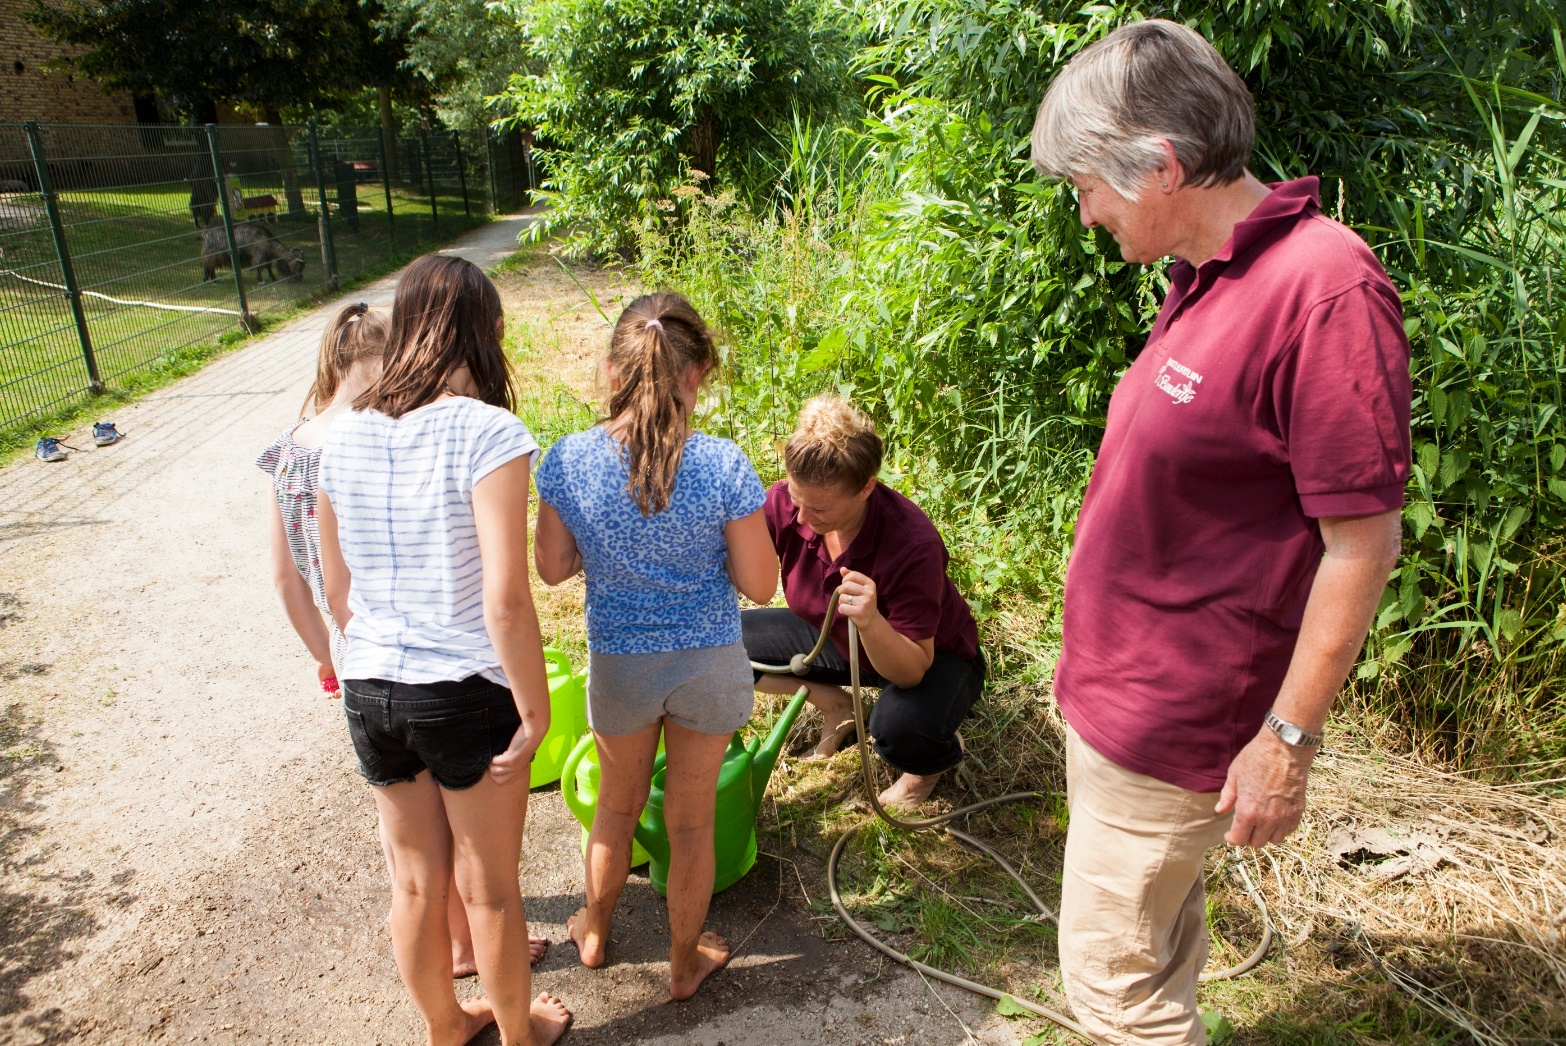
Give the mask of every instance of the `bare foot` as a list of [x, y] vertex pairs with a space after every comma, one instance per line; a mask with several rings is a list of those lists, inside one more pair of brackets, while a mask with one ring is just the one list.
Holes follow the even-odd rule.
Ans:
[[693, 968], [684, 971], [676, 969], [671, 956], [671, 977], [670, 994], [672, 999], [681, 1001], [690, 999], [708, 976], [720, 969], [728, 962], [731, 952], [725, 940], [716, 933], [710, 931], [702, 933], [695, 950]]
[[572, 1023], [573, 1015], [558, 999], [548, 993], [539, 993], [530, 1006], [531, 1046], [551, 1046], [559, 1040]]
[[460, 1022], [450, 1027], [439, 1030], [428, 1028], [428, 1046], [464, 1046], [494, 1021], [494, 1017], [489, 1000], [484, 997], [477, 997], [459, 1002], [463, 1018]]
[[[453, 978], [460, 979], [476, 976], [478, 971], [470, 940], [464, 949], [454, 940], [453, 945]], [[529, 936], [530, 966], [537, 966], [547, 952], [549, 943], [546, 938]]]
[[822, 711], [823, 725], [819, 742], [808, 756], [804, 756], [805, 762], [827, 759], [835, 755], [843, 745], [845, 739], [855, 731], [852, 701], [845, 696], [840, 703], [836, 703]]
[[453, 939], [452, 946], [453, 979], [461, 979], [477, 975], [476, 959], [473, 950], [472, 941], [468, 940], [465, 945]]
[[940, 773], [923, 776], [905, 773], [890, 787], [879, 794], [878, 800], [883, 807], [889, 810], [913, 810], [928, 800], [942, 777]]
[[583, 965], [589, 968], [598, 968], [604, 964], [606, 956], [606, 935], [593, 934], [587, 928], [587, 908], [583, 907], [569, 918], [567, 924], [568, 932], [576, 945]]

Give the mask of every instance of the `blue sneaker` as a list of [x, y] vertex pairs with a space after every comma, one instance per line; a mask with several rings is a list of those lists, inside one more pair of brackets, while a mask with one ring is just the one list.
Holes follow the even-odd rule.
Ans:
[[35, 455], [41, 460], [47, 462], [56, 462], [66, 460], [69, 455], [58, 438], [50, 437], [42, 437], [36, 442]]
[[125, 438], [125, 434], [118, 431], [114, 423], [110, 422], [96, 422], [93, 426], [92, 436], [95, 446], [101, 447], [110, 445]]

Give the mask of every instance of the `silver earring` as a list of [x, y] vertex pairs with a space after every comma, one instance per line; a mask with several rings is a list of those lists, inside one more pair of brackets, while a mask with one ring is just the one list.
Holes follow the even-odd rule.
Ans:
[[1169, 188], [1169, 184], [1167, 182], [1163, 182], [1162, 184], [1162, 188], [1167, 190]]

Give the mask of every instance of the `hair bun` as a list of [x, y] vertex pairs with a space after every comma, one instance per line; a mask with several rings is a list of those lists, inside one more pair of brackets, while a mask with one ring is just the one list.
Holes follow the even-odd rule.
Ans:
[[878, 475], [883, 455], [883, 444], [870, 417], [837, 395], [819, 395], [807, 401], [800, 410], [795, 431], [784, 448], [785, 466], [790, 476], [808, 484], [840, 484], [856, 491]]

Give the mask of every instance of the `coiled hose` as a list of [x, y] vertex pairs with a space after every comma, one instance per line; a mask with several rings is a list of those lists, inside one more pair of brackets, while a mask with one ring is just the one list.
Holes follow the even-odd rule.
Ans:
[[[986, 843], [954, 827], [951, 822], [1002, 804], [1045, 798], [1043, 793], [1032, 791], [1014, 793], [987, 799], [930, 818], [904, 819], [889, 813], [880, 803], [872, 772], [860, 681], [858, 633], [854, 621], [848, 621], [850, 677], [855, 728], [862, 776], [869, 805], [884, 823], [908, 831], [936, 829], [985, 854], [1015, 880], [1039, 913], [1031, 918], [1058, 924], [1058, 919], [1005, 856]], [[996, 1000], [1008, 997], [1008, 993], [938, 969], [917, 960], [880, 940], [849, 913], [837, 887], [839, 860], [850, 840], [864, 824], [849, 827], [833, 846], [827, 868], [830, 897], [837, 914], [858, 937], [889, 958], [924, 975]], [[1252, 953], [1239, 964], [1224, 970], [1201, 974], [1203, 982], [1230, 979], [1243, 975], [1258, 965], [1270, 949], [1273, 933], [1265, 903], [1241, 863], [1235, 863], [1246, 893], [1257, 907], [1263, 926], [1262, 938]], [[752, 669], [771, 674], [804, 676], [827, 642], [841, 592], [833, 592], [817, 642], [808, 654], [795, 654], [787, 666], [767, 665], [752, 661]], [[1069, 1030], [1086, 1039], [1088, 1032], [1072, 1018], [1029, 1000], [1012, 996], [1014, 1005]]]

